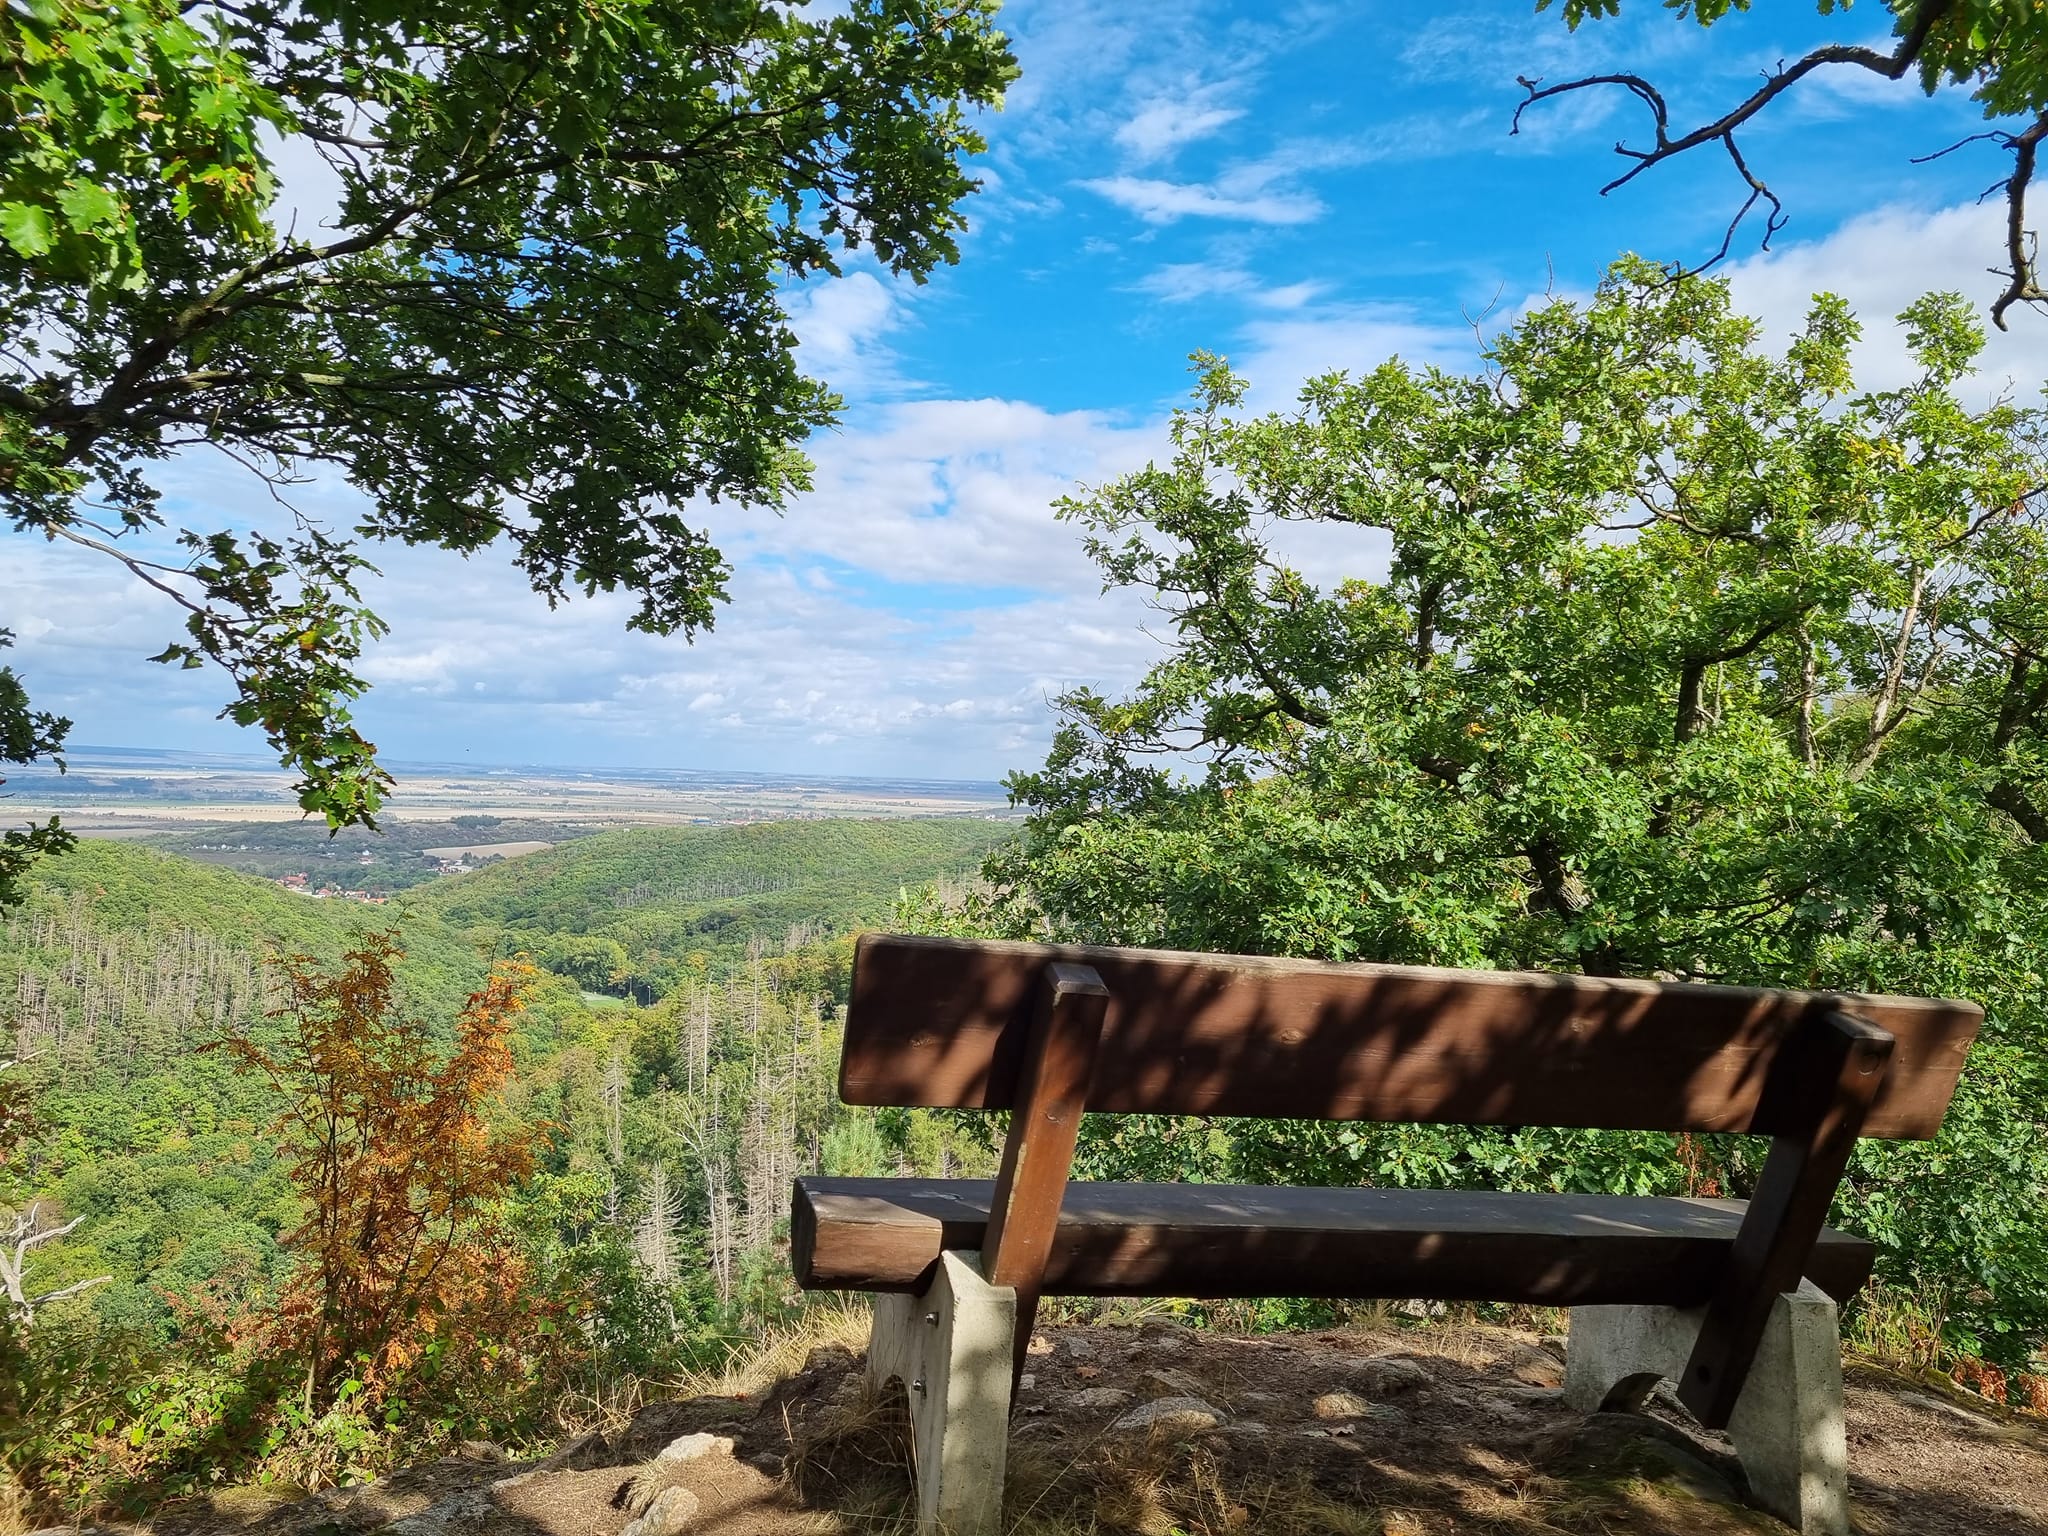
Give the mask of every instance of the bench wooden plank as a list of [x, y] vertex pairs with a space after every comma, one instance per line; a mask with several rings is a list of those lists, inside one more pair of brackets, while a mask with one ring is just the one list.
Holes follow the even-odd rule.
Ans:
[[1732, 988], [1565, 975], [1487, 972], [869, 934], [859, 941], [839, 1083], [847, 1104], [1005, 1109], [1014, 1105], [1037, 982], [1048, 961], [1092, 966], [1112, 993], [1088, 1103], [1091, 1110], [1438, 1123], [1804, 1134], [1814, 1108], [1766, 1090], [1782, 1045], [1825, 1012], [1846, 1008], [1895, 1036], [1896, 1051], [1862, 1129], [1865, 1136], [1924, 1140], [1937, 1132], [1983, 1012], [1972, 1002]]
[[[1619, 1304], [1706, 1305], [1718, 1287], [1747, 1207], [1743, 1201], [1422, 1190], [1070, 1183], [1041, 1284], [1044, 1295], [1235, 1297], [1429, 1298], [1555, 1305]], [[990, 1180], [816, 1178], [797, 1180], [792, 1219], [792, 1268], [804, 1288], [907, 1292], [922, 1288], [943, 1250], [981, 1248], [994, 1188]], [[1875, 1248], [1864, 1239], [1825, 1229], [1806, 1262], [1805, 1275], [1838, 1300], [1854, 1294], [1871, 1272]]]

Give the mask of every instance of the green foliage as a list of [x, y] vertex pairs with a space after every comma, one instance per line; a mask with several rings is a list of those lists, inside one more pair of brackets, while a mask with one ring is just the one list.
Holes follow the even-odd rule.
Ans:
[[[27, 764], [49, 756], [63, 766], [59, 754], [72, 722], [32, 708], [24, 686], [11, 667], [0, 667], [0, 764]], [[39, 856], [66, 851], [74, 841], [53, 817], [48, 823], [0, 831], [0, 912], [18, 904], [22, 898], [22, 879]], [[12, 632], [0, 627], [0, 651], [13, 644]], [[7, 781], [0, 774], [0, 787]]]
[[752, 943], [767, 940], [786, 948], [887, 916], [902, 888], [970, 871], [1014, 826], [974, 818], [927, 818], [911, 820], [786, 821], [727, 826], [627, 830], [601, 834], [424, 887], [410, 898], [418, 910], [458, 927], [488, 932], [504, 954], [522, 949], [593, 990], [631, 989], [645, 1001], [740, 957]]
[[[262, 1293], [282, 1272], [277, 1236], [295, 1222], [295, 1206], [267, 1126], [279, 1109], [272, 1097], [199, 1048], [233, 1029], [270, 1038], [267, 956], [288, 951], [336, 956], [379, 910], [304, 899], [269, 884], [127, 844], [87, 841], [39, 866], [23, 903], [0, 921], [0, 1058], [18, 1054], [35, 1115], [36, 1136], [0, 1177], [0, 1206], [35, 1196], [86, 1222], [70, 1238], [37, 1255], [39, 1289], [107, 1273], [114, 1281], [91, 1295], [93, 1316], [161, 1345], [177, 1335], [177, 1307], [203, 1290], [239, 1303]], [[450, 1023], [487, 968], [479, 955], [432, 924], [414, 925], [402, 981], [420, 1013]], [[552, 1034], [557, 998], [529, 1023], [530, 1042]]]
[[[1031, 815], [1022, 846], [991, 861], [990, 925], [1099, 942], [1974, 997], [1991, 1015], [1945, 1135], [1931, 1146], [1869, 1147], [1852, 1170], [1837, 1216], [1880, 1240], [1888, 1278], [1946, 1299], [1950, 1323], [2019, 1358], [2048, 1334], [2048, 1029], [2038, 967], [2048, 942], [2048, 528], [2039, 505], [2041, 415], [2005, 401], [1974, 410], [1961, 398], [1982, 334], [1959, 299], [1933, 296], [1901, 316], [1921, 374], [1900, 390], [1857, 394], [1847, 360], [1858, 326], [1839, 301], [1823, 297], [1790, 345], [1770, 350], [1716, 282], [1668, 283], [1654, 266], [1622, 263], [1588, 304], [1552, 301], [1497, 340], [1471, 377], [1400, 364], [1312, 381], [1294, 413], [1244, 418], [1240, 381], [1205, 359], [1196, 404], [1175, 420], [1174, 456], [1067, 504], [1110, 584], [1138, 588], [1171, 616], [1173, 648], [1127, 699], [1073, 694], [1046, 766], [1011, 781]], [[1739, 1192], [1755, 1174], [1748, 1149], [1713, 1141], [1681, 1152], [1671, 1139], [1433, 1128], [1125, 1128], [1095, 1131], [1098, 1165], [1388, 1183], [1669, 1191], [1703, 1178]], [[1352, 531], [1354, 579], [1319, 584], [1288, 562], [1289, 524]]]
[[[500, 1214], [525, 1297], [482, 1354], [431, 1344], [375, 1392], [340, 1381], [332, 1409], [308, 1413], [304, 1369], [280, 1364], [274, 1318], [296, 1275], [284, 1236], [307, 1218], [271, 1127], [283, 1105], [271, 1089], [197, 1047], [232, 1030], [275, 1052], [279, 1033], [264, 955], [300, 951], [331, 959], [396, 910], [308, 900], [275, 885], [130, 844], [88, 842], [37, 867], [21, 907], [0, 922], [0, 1046], [27, 1038], [30, 1138], [0, 1163], [0, 1206], [31, 1196], [80, 1227], [36, 1256], [36, 1291], [103, 1274], [113, 1282], [39, 1311], [34, 1336], [0, 1332], [0, 1508], [14, 1485], [37, 1516], [148, 1508], [165, 1497], [252, 1477], [320, 1484], [369, 1476], [468, 1436], [534, 1444], [584, 1426], [563, 1414], [635, 1406], [647, 1385], [719, 1365], [737, 1340], [796, 1309], [782, 1252], [790, 1177], [826, 1162], [866, 1172], [984, 1173], [993, 1162], [985, 1131], [916, 1110], [856, 1118], [837, 1103], [833, 1081], [851, 938], [816, 936], [886, 902], [911, 873], [947, 874], [978, 857], [1007, 829], [979, 821], [918, 821], [639, 832], [605, 839], [593, 868], [554, 849], [421, 894], [454, 899], [467, 932], [457, 936], [422, 899], [402, 910], [407, 1011], [446, 1030], [498, 949], [517, 947], [498, 927], [530, 882], [555, 922], [615, 917], [602, 882], [627, 876], [649, 885], [634, 902], [684, 890], [731, 911], [718, 939], [653, 1007], [614, 997], [590, 1008], [567, 977], [545, 982], [521, 1020], [502, 1124], [549, 1129], [544, 1160]], [[611, 964], [617, 939], [566, 936]]]
[[[723, 558], [676, 509], [704, 497], [773, 506], [806, 481], [800, 441], [833, 417], [837, 399], [799, 370], [783, 304], [794, 284], [835, 273], [850, 250], [917, 280], [956, 257], [977, 111], [997, 105], [1015, 67], [986, 0], [861, 0], [818, 13], [759, 0], [708, 7], [653, 0], [547, 0], [508, 11], [463, 0], [274, 0], [195, 11], [160, 0], [32, 0], [0, 17], [0, 330], [0, 498], [14, 525], [106, 552], [187, 610], [187, 632], [156, 659], [224, 667], [236, 687], [227, 715], [260, 729], [299, 778], [300, 802], [335, 825], [372, 823], [389, 781], [349, 717], [360, 648], [382, 629], [358, 598], [362, 540], [395, 539], [473, 552], [501, 539], [540, 594], [624, 590], [638, 599], [633, 628], [689, 635], [709, 625], [725, 590]], [[136, 546], [162, 516], [153, 463], [198, 445], [217, 449], [277, 486], [331, 465], [366, 495], [369, 510], [345, 533], [297, 520], [290, 534], [183, 529], [170, 562]], [[277, 227], [272, 153], [318, 156], [339, 185], [338, 208], [316, 228]]]

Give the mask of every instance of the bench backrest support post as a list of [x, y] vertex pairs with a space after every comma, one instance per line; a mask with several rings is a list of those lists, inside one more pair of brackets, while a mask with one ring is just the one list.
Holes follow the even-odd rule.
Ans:
[[1046, 1267], [1072, 1165], [1081, 1117], [1087, 1101], [1110, 993], [1093, 967], [1052, 961], [1044, 967], [998, 1175], [983, 1248], [983, 1271], [990, 1284], [1015, 1290], [1017, 1327], [1013, 1373], [1022, 1372]]
[[1892, 1055], [1893, 1035], [1864, 1019], [1838, 1010], [1819, 1015], [1788, 1058], [1779, 1062], [1765, 1093], [1813, 1105], [1810, 1127], [1802, 1133], [1776, 1135], [1716, 1293], [1708, 1306], [1679, 1387], [1680, 1400], [1709, 1428], [1724, 1429], [1731, 1418], [1778, 1294], [1795, 1290]]

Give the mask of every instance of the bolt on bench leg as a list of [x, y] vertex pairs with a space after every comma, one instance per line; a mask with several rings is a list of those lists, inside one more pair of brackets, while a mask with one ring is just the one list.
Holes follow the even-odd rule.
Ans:
[[[1846, 1438], [1837, 1311], [1832, 1299], [1804, 1280], [1797, 1291], [1778, 1295], [1727, 1430], [1758, 1503], [1808, 1536], [1850, 1536]], [[1638, 1407], [1659, 1379], [1679, 1380], [1685, 1370], [1704, 1311], [1650, 1306], [1590, 1306], [1571, 1309], [1565, 1391], [1568, 1404], [1581, 1412]]]
[[894, 1378], [908, 1391], [919, 1534], [925, 1536], [995, 1536], [1000, 1527], [1012, 1385], [1012, 1353], [1016, 1314], [1015, 1291], [986, 1283], [976, 1254], [946, 1251], [928, 1290], [920, 1296], [877, 1295], [867, 1377], [878, 1390]]

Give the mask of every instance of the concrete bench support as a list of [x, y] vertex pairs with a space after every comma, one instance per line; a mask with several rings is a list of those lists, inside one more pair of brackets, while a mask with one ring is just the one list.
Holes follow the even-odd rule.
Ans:
[[[1809, 1536], [1850, 1536], [1846, 1440], [1837, 1310], [1831, 1298], [1804, 1280], [1797, 1291], [1778, 1296], [1728, 1431], [1757, 1503]], [[1572, 1309], [1565, 1386], [1567, 1403], [1581, 1412], [1639, 1408], [1659, 1379], [1678, 1380], [1685, 1369], [1704, 1311], [1651, 1306], [1591, 1306]]]
[[996, 1536], [1000, 1528], [1012, 1386], [1012, 1351], [1017, 1307], [1013, 1289], [987, 1284], [976, 1253], [944, 1252], [931, 1285], [923, 1295], [877, 1295], [868, 1363], [868, 1381], [878, 1390], [897, 1379], [908, 1393], [919, 1536]]

